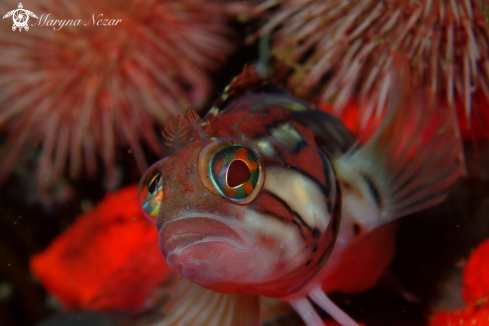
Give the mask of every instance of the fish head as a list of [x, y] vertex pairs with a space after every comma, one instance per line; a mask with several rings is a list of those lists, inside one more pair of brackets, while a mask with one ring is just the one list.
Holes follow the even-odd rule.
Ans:
[[188, 144], [176, 154], [156, 163], [145, 173], [140, 184], [140, 202], [146, 217], [155, 224], [159, 232], [160, 250], [170, 265], [189, 279], [205, 287], [224, 292], [243, 292], [243, 288], [253, 291], [259, 291], [259, 285], [272, 282], [295, 267], [289, 264], [289, 260], [295, 258], [303, 247], [303, 238], [292, 223], [285, 224], [262, 216], [249, 206], [262, 192], [266, 177], [264, 164], [260, 154], [252, 144], [237, 138], [228, 137], [216, 139], [205, 143], [196, 141]]
[[[205, 137], [201, 137], [195, 132], [191, 138], [178, 152], [154, 164], [144, 175], [140, 184], [140, 203], [146, 216], [156, 226], [159, 233], [160, 250], [170, 265], [190, 280], [206, 288], [221, 292], [236, 292], [281, 297], [299, 288], [314, 276], [321, 267], [334, 241], [334, 233], [328, 212], [326, 192], [333, 193], [329, 188], [328, 172], [324, 168], [324, 161], [314, 143], [314, 136], [310, 130], [299, 139], [299, 132], [286, 122], [288, 111], [273, 103], [279, 100], [257, 97], [239, 101], [210, 121]], [[270, 103], [251, 112], [249, 107], [256, 107], [268, 99]], [[311, 175], [305, 175], [301, 169], [310, 169]], [[296, 125], [299, 131], [308, 127]], [[322, 191], [317, 184], [324, 185]]]

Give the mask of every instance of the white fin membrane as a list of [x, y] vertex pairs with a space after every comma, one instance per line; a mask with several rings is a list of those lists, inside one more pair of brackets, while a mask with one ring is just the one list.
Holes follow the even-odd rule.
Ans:
[[319, 316], [312, 305], [307, 298], [301, 298], [301, 299], [290, 301], [291, 305], [300, 316], [307, 326], [324, 326], [324, 323]]
[[334, 319], [340, 324], [344, 326], [358, 326], [360, 325], [356, 322], [335, 304], [330, 300], [322, 290], [320, 285], [309, 292], [309, 297], [320, 307], [325, 311]]
[[[343, 311], [332, 301], [328, 298], [319, 285], [309, 292], [308, 297], [342, 326], [361, 326]], [[307, 297], [292, 301], [290, 303], [303, 320], [307, 326], [324, 326], [324, 323], [315, 310], [308, 298]]]
[[204, 288], [178, 275], [174, 288], [169, 290], [171, 294], [163, 310], [165, 316], [152, 326], [200, 326], [204, 325], [209, 326], [256, 326], [260, 325], [260, 307], [259, 296], [252, 296], [233, 293], [219, 293]]
[[436, 104], [435, 96], [427, 90], [411, 90], [407, 65], [396, 64], [400, 69], [392, 74], [393, 83], [385, 116], [381, 124], [372, 137], [362, 146], [355, 146], [339, 159], [371, 184], [372, 192], [379, 201], [380, 215], [377, 224], [371, 225], [371, 229], [406, 215], [435, 205], [447, 198], [443, 191], [465, 173], [462, 144], [454, 110]]

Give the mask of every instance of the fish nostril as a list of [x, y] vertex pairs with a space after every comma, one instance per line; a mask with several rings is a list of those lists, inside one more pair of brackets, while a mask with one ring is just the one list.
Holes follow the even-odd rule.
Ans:
[[229, 187], [236, 187], [246, 182], [250, 177], [251, 172], [250, 171], [246, 163], [241, 160], [234, 160], [229, 166], [227, 173], [227, 183]]

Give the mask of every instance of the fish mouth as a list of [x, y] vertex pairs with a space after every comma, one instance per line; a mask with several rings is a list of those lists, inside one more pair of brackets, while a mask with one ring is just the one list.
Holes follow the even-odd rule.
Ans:
[[180, 217], [174, 220], [169, 221], [163, 224], [160, 230], [160, 249], [164, 256], [169, 260], [169, 255], [180, 255], [186, 250], [195, 246], [199, 246], [203, 249], [199, 251], [194, 250], [195, 259], [208, 259], [210, 254], [215, 254], [215, 251], [207, 250], [209, 246], [214, 244], [231, 246], [233, 250], [246, 251], [247, 247], [242, 238], [234, 229], [227, 220], [222, 217], [215, 215], [200, 214], [197, 216], [190, 216]]

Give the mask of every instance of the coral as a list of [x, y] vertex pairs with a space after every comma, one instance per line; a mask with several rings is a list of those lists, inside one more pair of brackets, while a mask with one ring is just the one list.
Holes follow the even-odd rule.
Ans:
[[[243, 4], [221, 0], [202, 1], [188, 0], [161, 0], [145, 1], [133, 0], [122, 4], [112, 1], [67, 2], [58, 0], [29, 2], [25, 8], [37, 15], [39, 19], [29, 18], [29, 31], [15, 32], [5, 26], [0, 31], [0, 46], [2, 53], [0, 60], [0, 131], [4, 136], [0, 140], [0, 174], [5, 177], [18, 165], [25, 166], [30, 159], [37, 165], [37, 181], [42, 191], [68, 170], [70, 177], [77, 177], [85, 171], [89, 176], [94, 174], [101, 158], [109, 179], [114, 177], [114, 166], [117, 162], [117, 146], [125, 146], [132, 153], [141, 172], [146, 168], [143, 144], [159, 155], [163, 155], [163, 144], [158, 134], [167, 120], [178, 115], [189, 107], [198, 108], [206, 98], [212, 85], [209, 73], [219, 67], [233, 49], [232, 30], [228, 25]], [[0, 12], [7, 12], [17, 7], [17, 2], [1, 1]], [[10, 18], [2, 22], [9, 27], [12, 22]]]
[[408, 56], [413, 74], [413, 84], [427, 87], [436, 94], [438, 99], [452, 108], [458, 107], [463, 115], [464, 128], [473, 130], [475, 135], [489, 138], [487, 130], [489, 103], [489, 16], [489, 6], [486, 2], [478, 0], [431, 1], [427, 0], [417, 1], [388, 0], [377, 1], [263, 0], [249, 12], [250, 17], [262, 17], [266, 22], [254, 36], [272, 34], [271, 56], [276, 59], [279, 67], [286, 67], [292, 71], [288, 84], [299, 96], [317, 97], [316, 102], [332, 105], [336, 113], [343, 111], [348, 102], [356, 97], [362, 110], [359, 116], [361, 126], [365, 126], [370, 118], [382, 116], [391, 81], [388, 72], [393, 63], [391, 53], [398, 52]]
[[138, 310], [146, 308], [150, 301], [157, 293], [158, 287], [170, 278], [173, 272], [159, 252], [157, 231], [144, 218], [139, 208], [137, 196], [137, 186], [135, 185], [107, 195], [95, 208], [79, 217], [71, 227], [54, 240], [48, 248], [31, 259], [31, 269], [34, 275], [39, 278], [48, 291], [52, 294], [67, 308], [92, 310], [113, 309], [123, 309]]

